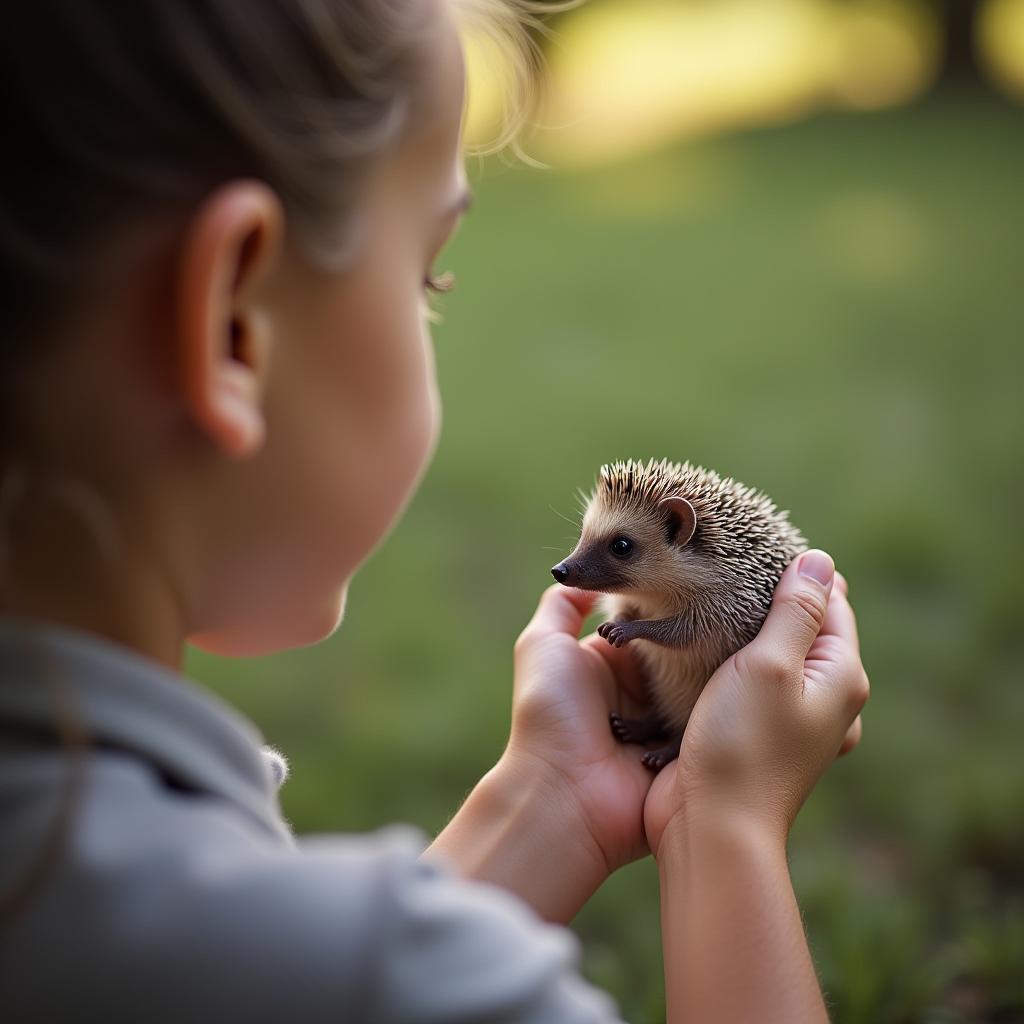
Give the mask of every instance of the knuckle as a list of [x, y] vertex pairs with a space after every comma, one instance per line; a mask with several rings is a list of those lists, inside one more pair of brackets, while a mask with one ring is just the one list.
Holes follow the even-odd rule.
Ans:
[[824, 621], [826, 610], [826, 602], [816, 594], [801, 590], [794, 593], [790, 599], [791, 608], [794, 616], [804, 625], [812, 629], [816, 634], [820, 629]]
[[762, 675], [771, 682], [781, 684], [788, 682], [793, 677], [793, 669], [789, 662], [781, 655], [774, 655], [763, 661]]
[[750, 650], [742, 665], [744, 672], [772, 684], [779, 685], [787, 683], [793, 677], [793, 667], [782, 651], [771, 649], [765, 650]]
[[514, 656], [519, 657], [527, 653], [533, 647], [535, 635], [530, 626], [527, 626], [520, 632], [515, 641], [513, 647], [513, 652]]
[[843, 756], [854, 750], [858, 745], [862, 737], [862, 727], [859, 717], [851, 726], [844, 739], [837, 756]]
[[870, 681], [866, 672], [861, 668], [856, 678], [855, 684], [853, 688], [853, 698], [858, 710], [865, 705], [870, 696]]
[[529, 685], [522, 688], [516, 695], [513, 708], [514, 717], [518, 726], [532, 729], [537, 723], [543, 719], [546, 706], [543, 694], [538, 687]]

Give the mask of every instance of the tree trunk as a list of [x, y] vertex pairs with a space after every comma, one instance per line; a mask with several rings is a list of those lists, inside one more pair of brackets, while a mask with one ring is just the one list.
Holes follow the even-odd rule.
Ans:
[[938, 88], [973, 86], [983, 86], [987, 84], [976, 47], [976, 20], [983, 4], [982, 0], [940, 0], [937, 6], [944, 25], [944, 51], [936, 83]]

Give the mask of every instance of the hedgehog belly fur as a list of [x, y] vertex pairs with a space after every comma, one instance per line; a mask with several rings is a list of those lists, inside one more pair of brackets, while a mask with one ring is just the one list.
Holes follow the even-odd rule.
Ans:
[[651, 701], [665, 723], [679, 733], [685, 727], [696, 702], [705, 685], [718, 666], [718, 661], [701, 647], [679, 648], [668, 648], [646, 640], [639, 639], [632, 642], [647, 679]]
[[[635, 639], [630, 644], [643, 671], [651, 701], [661, 718], [674, 730], [682, 731], [705, 684], [720, 664], [728, 656], [728, 652], [712, 650], [715, 645], [710, 642], [682, 648], [669, 648], [644, 639]], [[669, 609], [653, 602], [646, 606], [643, 600], [630, 595], [605, 594], [600, 605], [607, 619], [655, 619], [670, 614]]]

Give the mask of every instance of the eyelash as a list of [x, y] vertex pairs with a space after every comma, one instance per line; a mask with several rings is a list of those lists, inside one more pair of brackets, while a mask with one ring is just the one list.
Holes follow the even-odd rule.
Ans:
[[[442, 294], [451, 291], [455, 283], [454, 275], [449, 271], [438, 275], [429, 272], [423, 282], [425, 291], [430, 294]], [[424, 300], [425, 314], [427, 321], [433, 324], [439, 324], [443, 321], [440, 313], [432, 307], [427, 296]]]
[[454, 288], [455, 282], [454, 274], [450, 272], [445, 272], [437, 275], [431, 273], [427, 275], [424, 281], [424, 285], [425, 289], [431, 292], [440, 294], [449, 292]]

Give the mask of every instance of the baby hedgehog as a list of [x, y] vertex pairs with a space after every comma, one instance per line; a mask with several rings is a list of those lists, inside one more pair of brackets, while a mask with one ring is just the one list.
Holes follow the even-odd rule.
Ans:
[[649, 684], [654, 713], [640, 720], [611, 714], [612, 731], [621, 742], [644, 744], [668, 739], [667, 745], [644, 753], [643, 764], [655, 771], [678, 756], [684, 728], [700, 692], [714, 671], [735, 651], [754, 639], [764, 620], [783, 569], [808, 546], [800, 533], [764, 494], [704, 468], [652, 459], [646, 465], [632, 460], [601, 466], [596, 489], [587, 502], [579, 541], [573, 552], [550, 571], [559, 583], [608, 595], [603, 605], [609, 620], [599, 626], [598, 633], [616, 647], [633, 642]]

